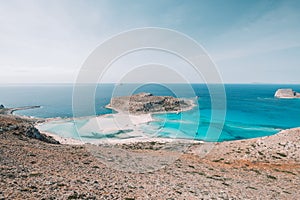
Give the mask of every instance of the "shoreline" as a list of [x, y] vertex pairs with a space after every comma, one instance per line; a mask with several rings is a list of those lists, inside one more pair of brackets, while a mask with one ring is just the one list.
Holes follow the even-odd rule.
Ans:
[[[70, 121], [76, 122], [76, 120], [88, 119], [89, 121], [86, 123], [90, 123], [92, 127], [94, 124], [102, 123], [106, 125], [100, 130], [96, 130], [107, 134], [111, 132], [122, 130], [117, 125], [112, 123], [113, 120], [118, 120], [122, 123], [127, 122], [127, 124], [123, 124], [123, 129], [131, 129], [129, 128], [135, 129], [130, 135], [138, 135], [138, 131], [136, 128], [136, 126], [150, 122], [154, 120], [150, 114], [136, 115], [128, 115], [121, 112], [117, 112], [119, 113], [101, 115], [97, 116], [87, 116], [76, 118], [50, 118], [41, 123], [37, 123], [35, 126], [39, 131], [47, 135], [52, 137], [63, 144], [67, 144], [74, 145], [90, 143], [91, 142], [76, 139], [69, 137], [63, 137], [54, 133], [47, 131], [42, 130], [38, 127], [48, 123], [55, 122], [62, 123]], [[99, 139], [99, 141], [93, 141], [93, 144], [116, 143], [119, 141], [125, 140], [129, 143], [134, 142], [136, 138], [124, 139], [111, 139], [107, 138], [105, 139]], [[129, 117], [130, 122], [126, 121]], [[89, 125], [84, 125], [87, 126]]]
[[[180, 141], [188, 143], [205, 143], [201, 140], [199, 140], [176, 138], [149, 137], [143, 137], [143, 133], [140, 132], [136, 127], [140, 125], [155, 121], [153, 117], [154, 114], [172, 113], [176, 113], [176, 114], [194, 109], [196, 105], [193, 99], [185, 99], [185, 101], [188, 101], [190, 105], [179, 112], [178, 111], [162, 112], [156, 112], [144, 114], [129, 114], [121, 110], [111, 107], [108, 105], [105, 107], [116, 111], [116, 113], [100, 115], [96, 116], [87, 116], [72, 118], [47, 118], [44, 122], [38, 123], [35, 126], [39, 131], [47, 135], [52, 137], [58, 141], [63, 144], [76, 145], [83, 145], [91, 142], [84, 142], [84, 141], [68, 137], [63, 137], [51, 132], [42, 130], [39, 129], [39, 126], [47, 123], [63, 121], [67, 121], [71, 120], [75, 122], [82, 119], [97, 120], [97, 124], [103, 119], [111, 117], [111, 116], [117, 121], [120, 119], [125, 118], [125, 122], [129, 117], [130, 122], [122, 125], [124, 129], [128, 129], [132, 128], [134, 130], [129, 134], [133, 137], [129, 138], [109, 138], [99, 139], [98, 141], [94, 141], [91, 143], [96, 145], [103, 144], [129, 144], [141, 142], [162, 142], [164, 143], [169, 142]], [[114, 131], [123, 130], [119, 128], [121, 127], [106, 127], [100, 131], [105, 133]], [[113, 126], [116, 124], [111, 124]]]
[[[88, 116], [74, 119], [74, 118], [61, 119], [57, 118], [49, 119], [44, 122], [36, 124], [35, 127], [42, 133], [53, 138], [58, 141], [62, 144], [76, 145], [93, 144], [97, 145], [104, 144], [132, 144], [142, 142], [159, 142], [163, 143], [180, 142], [193, 144], [198, 143], [196, 144], [204, 143], [204, 141], [200, 140], [187, 139], [181, 138], [174, 138], [152, 137], [148, 137], [143, 134], [138, 128], [139, 125], [147, 123], [153, 121], [152, 114], [134, 115], [127, 115], [123, 113], [115, 113], [113, 114], [107, 114], [94, 117]], [[115, 138], [103, 137], [103, 139], [99, 139], [95, 138], [92, 142], [87, 139], [84, 142], [84, 137], [81, 137], [81, 140], [69, 137], [63, 137], [54, 133], [40, 129], [40, 125], [47, 123], [55, 122], [64, 123], [64, 121], [69, 121], [74, 120], [75, 123], [77, 119], [83, 119], [98, 120], [100, 121], [111, 116], [113, 116], [117, 118], [128, 117], [130, 118], [132, 125], [127, 124], [122, 126], [128, 126], [125, 128], [133, 128], [133, 131], [129, 133], [130, 137], [128, 138]], [[107, 127], [101, 130], [107, 133], [107, 132], [116, 131], [120, 129], [115, 129], [111, 127]]]
[[41, 131], [39, 130], [41, 134], [44, 134], [51, 137], [55, 140], [59, 142], [60, 144], [67, 145], [84, 145], [85, 143], [79, 140], [78, 140], [71, 138], [65, 138], [60, 136], [53, 133], [48, 132], [44, 131]]
[[[119, 117], [129, 117], [131, 121], [133, 126], [145, 124], [156, 120], [152, 116], [156, 114], [169, 113], [178, 113], [178, 111], [164, 112], [157, 112], [145, 114], [128, 114], [125, 112], [112, 108], [107, 105], [106, 107], [110, 109], [114, 110], [118, 113], [113, 113], [101, 115], [93, 116], [85, 116], [73, 118], [74, 117], [64, 118], [59, 117], [51, 118], [38, 118], [30, 116], [25, 116], [12, 113], [20, 110], [40, 108], [42, 106], [28, 106], [12, 108], [2, 108], [2, 112], [0, 114], [10, 116], [17, 117], [23, 119], [28, 120], [34, 123], [34, 127], [38, 129], [41, 133], [51, 137], [56, 140], [62, 144], [74, 145], [78, 145], [91, 144], [88, 140], [85, 142], [81, 140], [68, 137], [63, 137], [57, 134], [48, 131], [40, 130], [39, 126], [46, 123], [57, 122], [61, 121], [62, 123], [66, 121], [74, 121], [84, 119], [99, 119], [113, 116], [118, 118]], [[98, 145], [103, 144], [130, 144], [142, 142], [160, 142], [165, 143], [177, 141], [179, 142], [181, 141], [192, 144], [197, 143], [224, 143], [229, 142], [254, 140], [266, 138], [280, 134], [280, 133], [299, 128], [300, 127], [293, 127], [293, 128], [278, 130], [278, 132], [272, 135], [268, 136], [238, 140], [229, 141], [213, 142], [192, 139], [176, 138], [150, 137], [137, 136], [142, 134], [136, 130], [132, 131], [133, 138], [111, 138], [99, 139], [97, 142], [93, 140], [92, 144]], [[190, 106], [179, 112], [185, 112], [193, 109], [196, 105], [192, 99], [184, 99], [190, 102]], [[104, 128], [104, 132], [115, 131], [118, 129], [110, 128]]]
[[[41, 108], [41, 106], [24, 106], [20, 107], [10, 108], [5, 108], [5, 107], [0, 109], [0, 114], [9, 115], [14, 115], [12, 114], [16, 111], [25, 110], [32, 109]], [[29, 116], [25, 116], [28, 117], [29, 119]], [[21, 115], [16, 115], [19, 116]]]
[[[164, 144], [169, 143], [175, 143], [196, 144], [202, 144], [206, 143], [206, 142], [198, 140], [186, 139], [176, 138], [172, 138], [144, 137], [135, 138], [121, 139], [104, 139], [100, 140], [97, 142], [89, 143], [91, 142], [84, 142], [80, 140], [71, 138], [68, 138], [62, 137], [53, 133], [48, 132], [44, 131], [40, 131], [41, 133], [51, 137], [57, 141], [64, 145], [80, 145], [80, 146], [89, 144], [96, 145], [124, 145], [122, 144], [130, 145], [138, 143], [147, 143], [152, 142]], [[209, 142], [212, 143], [214, 142]]]

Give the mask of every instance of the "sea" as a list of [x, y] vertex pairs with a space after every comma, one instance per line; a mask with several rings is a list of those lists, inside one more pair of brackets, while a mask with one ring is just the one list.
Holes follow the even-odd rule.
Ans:
[[[225, 107], [212, 106], [212, 97], [209, 85], [203, 84], [190, 84], [189, 86], [193, 92], [185, 92], [185, 84], [146, 84], [135, 89], [132, 93], [148, 92], [154, 95], [173, 96], [177, 96], [175, 91], [181, 91], [179, 97], [193, 100], [196, 106], [191, 110], [180, 113], [167, 113], [153, 114], [154, 121], [142, 125], [143, 134], [153, 135], [155, 132], [155, 137], [162, 138], [177, 138], [208, 141], [225, 141], [247, 139], [272, 135], [289, 128], [300, 127], [300, 99], [279, 99], [274, 97], [276, 90], [280, 88], [291, 88], [296, 91], [300, 91], [300, 85], [274, 84], [226, 84], [221, 86], [224, 87], [225, 96], [222, 103]], [[0, 85], [0, 103], [7, 107], [15, 107], [40, 105], [40, 108], [27, 110], [18, 111], [14, 114], [43, 118], [57, 118], [66, 119], [68, 123], [53, 126], [49, 125], [44, 126], [45, 131], [51, 132], [59, 135], [63, 137], [72, 137], [78, 140], [78, 134], [75, 129], [70, 129], [69, 121], [74, 115], [73, 95], [74, 89], [74, 84], [32, 84], [18, 85]], [[99, 116], [116, 113], [114, 111], [105, 107], [110, 101], [117, 85], [119, 89], [128, 85], [132, 86], [135, 84], [126, 84], [122, 85], [110, 84], [98, 84], [95, 89], [93, 100], [95, 115]], [[82, 111], [80, 117], [88, 116], [91, 113]], [[120, 132], [109, 134], [111, 138], [119, 136]], [[86, 120], [80, 122], [85, 124]], [[213, 118], [212, 113], [217, 117]], [[99, 134], [96, 139], [100, 139]], [[220, 116], [218, 119], [218, 112]]]

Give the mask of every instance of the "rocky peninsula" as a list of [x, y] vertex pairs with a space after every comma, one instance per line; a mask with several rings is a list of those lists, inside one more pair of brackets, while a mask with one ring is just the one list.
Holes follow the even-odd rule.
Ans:
[[138, 93], [140, 94], [135, 94], [131, 96], [127, 96], [117, 97], [112, 98], [110, 103], [107, 107], [115, 110], [121, 112], [129, 113], [134, 115], [143, 114], [153, 113], [168, 112], [180, 112], [191, 109], [193, 106], [193, 102], [190, 100], [186, 100], [169, 96], [155, 96], [150, 93]]
[[288, 99], [295, 98], [300, 98], [300, 93], [293, 91], [293, 89], [278, 89], [275, 94], [275, 97], [278, 98], [284, 98]]
[[30, 109], [40, 108], [40, 106], [27, 106], [21, 107], [11, 108], [7, 108], [3, 105], [1, 103], [0, 108], [0, 114], [5, 114], [10, 115], [8, 114], [13, 114], [13, 112], [21, 110], [25, 110]]

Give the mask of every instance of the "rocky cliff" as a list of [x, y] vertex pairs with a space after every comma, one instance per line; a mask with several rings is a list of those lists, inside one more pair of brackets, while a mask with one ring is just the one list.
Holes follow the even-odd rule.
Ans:
[[116, 97], [112, 98], [110, 104], [106, 107], [110, 108], [115, 109], [113, 110], [124, 112], [128, 112], [132, 114], [144, 114], [148, 113], [169, 112], [180, 112], [184, 110], [186, 110], [192, 107], [193, 106], [192, 101], [189, 101], [177, 98], [170, 96], [154, 96], [153, 94], [149, 93], [141, 93], [130, 96], [118, 97]]

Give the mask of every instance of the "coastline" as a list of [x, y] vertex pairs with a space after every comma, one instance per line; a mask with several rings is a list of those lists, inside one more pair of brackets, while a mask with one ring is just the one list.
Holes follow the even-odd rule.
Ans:
[[[150, 114], [138, 115], [128, 115], [120, 112], [113, 114], [108, 114], [96, 116], [88, 116], [76, 118], [64, 118], [66, 119], [58, 118], [50, 118], [41, 123], [37, 123], [35, 126], [39, 131], [47, 135], [52, 137], [63, 144], [78, 145], [82, 145], [89, 142], [68, 137], [63, 137], [51, 132], [42, 130], [41, 131], [40, 126], [46, 123], [56, 122], [61, 123], [68, 121], [74, 121], [76, 124], [76, 120], [88, 119], [91, 126], [96, 126], [94, 125], [100, 123], [104, 124], [99, 131], [104, 132], [102, 133], [107, 133], [120, 130], [120, 127], [113, 123], [112, 120], [120, 121], [126, 124], [122, 124], [123, 128], [130, 129], [136, 129], [137, 124], [138, 125], [150, 122], [154, 120]], [[122, 140], [126, 139], [111, 140], [109, 139], [102, 139], [98, 141], [93, 141], [93, 145], [94, 144], [119, 143], [118, 142], [122, 143]], [[129, 143], [136, 141], [135, 137], [126, 140]], [[137, 129], [130, 134], [133, 135], [138, 135]], [[130, 119], [130, 122], [125, 119]]]
[[[39, 118], [31, 117], [15, 114], [12, 114], [16, 111], [20, 110], [40, 108], [42, 106], [28, 106], [12, 108], [7, 108], [1, 109], [0, 115], [5, 115], [20, 118], [26, 120], [28, 120], [33, 123], [34, 127], [38, 129], [41, 133], [54, 139], [62, 144], [74, 145], [78, 145], [91, 144], [90, 141], [85, 142], [81, 140], [68, 137], [63, 137], [51, 132], [42, 130], [39, 129], [39, 126], [46, 123], [57, 122], [74, 121], [84, 119], [94, 120], [101, 121], [101, 119], [108, 117], [108, 118], [112, 117], [118, 120], [123, 118], [127, 119], [129, 118], [131, 122], [121, 125], [129, 128], [133, 128], [136, 126], [154, 121], [156, 120], [151, 115], [156, 114], [167, 113], [165, 112], [156, 112], [145, 114], [129, 114], [126, 112], [110, 107], [108, 104], [106, 107], [110, 109], [114, 110], [118, 113], [100, 115], [96, 116], [86, 116], [74, 118], [63, 118], [59, 117], [53, 118], [47, 118], [43, 119]], [[164, 143], [175, 142], [179, 142], [195, 144], [212, 143], [225, 143], [239, 141], [243, 142], [247, 141], [263, 139], [278, 135], [294, 130], [300, 129], [300, 127], [295, 127], [293, 128], [281, 130], [274, 134], [274, 135], [255, 138], [246, 139], [230, 141], [214, 142], [210, 142], [198, 140], [191, 139], [173, 138], [151, 137], [136, 137], [141, 135], [140, 134], [139, 130], [133, 130], [131, 134], [132, 138], [119, 139], [117, 138], [113, 139], [109, 138], [100, 140], [96, 142], [94, 141], [91, 143], [96, 145], [105, 144], [131, 144], [143, 142], [159, 142]], [[190, 106], [183, 109], [179, 112], [185, 112], [193, 109], [196, 105], [193, 100], [189, 98], [190, 99], [184, 99], [185, 101], [189, 101]], [[116, 127], [112, 128], [108, 126], [102, 129], [103, 133], [107, 132], [119, 130], [120, 127]], [[178, 113], [178, 111], [170, 111], [169, 113]]]
[[21, 107], [7, 108], [4, 108], [6, 107], [0, 109], [0, 114], [12, 115], [15, 111], [25, 110], [30, 109], [34, 109], [42, 107], [40, 106], [25, 106]]
[[[87, 118], [91, 120], [96, 120], [100, 123], [105, 123], [105, 117], [109, 117], [113, 115], [114, 117], [119, 119], [124, 117], [127, 118], [127, 117], [131, 120], [131, 124], [123, 124], [123, 127], [129, 129], [133, 129], [133, 131], [129, 133], [130, 138], [105, 138], [97, 140], [92, 141], [86, 140], [86, 142], [84, 138], [81, 140], [68, 137], [63, 137], [51, 132], [42, 130], [38, 127], [44, 123], [55, 122], [63, 123], [65, 121], [75, 120], [71, 118], [63, 119], [49, 119], [44, 122], [36, 124], [35, 126], [40, 132], [44, 134], [52, 137], [56, 140], [63, 144], [76, 145], [93, 144], [97, 145], [104, 144], [131, 144], [143, 142], [153, 142], [168, 143], [175, 142], [195, 144], [199, 144], [204, 143], [204, 141], [188, 139], [174, 138], [150, 137], [144, 136], [146, 135], [141, 134], [141, 131], [137, 129], [138, 126], [149, 122], [154, 121], [152, 114], [134, 115], [128, 115], [123, 113], [119, 113], [102, 115], [94, 117], [88, 117], [76, 118], [79, 119], [85, 119]], [[111, 127], [108, 122], [107, 127], [103, 127], [100, 131], [107, 132], [118, 131], [120, 127]]]
[[39, 130], [41, 134], [44, 134], [48, 136], [53, 138], [53, 139], [57, 141], [61, 144], [66, 145], [84, 145], [84, 143], [82, 141], [71, 138], [65, 138], [53, 133], [48, 132], [44, 131], [41, 131]]
[[[111, 107], [108, 105], [105, 107], [113, 110], [118, 113], [100, 115], [96, 116], [87, 116], [75, 118], [51, 118], [45, 119], [45, 121], [41, 123], [38, 123], [34, 126], [41, 132], [47, 135], [52, 137], [58, 141], [63, 144], [78, 145], [82, 145], [86, 143], [90, 143], [98, 145], [101, 144], [129, 144], [141, 142], [161, 142], [163, 143], [172, 142], [197, 143], [203, 143], [203, 141], [189, 139], [173, 138], [149, 137], [145, 137], [137, 127], [143, 124], [155, 121], [152, 116], [154, 114], [171, 113], [175, 113], [185, 112], [193, 109], [196, 105], [193, 99], [183, 99], [189, 102], [189, 106], [183, 109], [179, 112], [178, 111], [158, 112], [154, 112], [146, 114], [129, 114], [121, 110]], [[75, 122], [82, 119], [89, 119], [90, 121], [94, 121], [94, 123], [91, 122], [90, 124], [102, 124], [106, 127], [101, 127], [101, 130], [95, 131], [105, 133], [126, 129], [133, 129], [129, 134], [131, 138], [110, 139], [110, 138], [101, 139], [93, 142], [80, 140], [68, 137], [63, 137], [56, 134], [48, 131], [40, 130], [39, 126], [45, 123], [57, 122], [61, 121], [62, 122], [72, 120]], [[111, 117], [118, 123], [115, 124], [105, 118], [108, 118]]]

